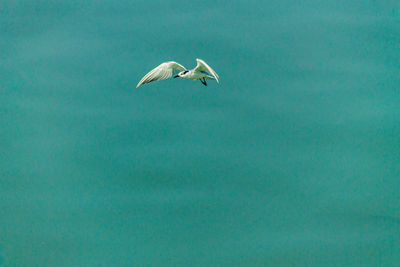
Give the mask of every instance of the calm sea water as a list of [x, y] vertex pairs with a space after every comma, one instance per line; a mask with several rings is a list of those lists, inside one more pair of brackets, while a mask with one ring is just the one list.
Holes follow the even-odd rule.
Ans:
[[[210, 1], [98, 1], [2, 0], [0, 4], [0, 208], [0, 263], [7, 266], [357, 266], [400, 266], [400, 6], [398, 1]], [[190, 69], [198, 56], [210, 64], [222, 78], [220, 84], [211, 81], [206, 88], [197, 81], [173, 79], [150, 84], [134, 89], [141, 77], [162, 62], [174, 59]]]

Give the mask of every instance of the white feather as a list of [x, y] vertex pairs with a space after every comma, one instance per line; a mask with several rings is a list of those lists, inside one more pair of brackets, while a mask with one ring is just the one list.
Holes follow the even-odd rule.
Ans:
[[149, 82], [161, 80], [166, 79], [171, 77], [174, 73], [186, 70], [186, 68], [182, 66], [182, 65], [178, 63], [173, 61], [169, 61], [161, 64], [152, 70], [143, 77], [137, 85], [136, 88], [143, 84], [149, 83]]
[[194, 70], [194, 72], [207, 72], [213, 76], [218, 83], [219, 83], [219, 77], [217, 73], [205, 62], [201, 59], [196, 59], [197, 63], [197, 65]]

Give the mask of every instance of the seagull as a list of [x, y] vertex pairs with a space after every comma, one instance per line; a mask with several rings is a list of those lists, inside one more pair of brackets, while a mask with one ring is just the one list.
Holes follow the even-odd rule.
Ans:
[[207, 86], [206, 79], [215, 79], [219, 84], [219, 76], [206, 62], [201, 59], [196, 59], [197, 65], [194, 69], [190, 70], [187, 69], [179, 63], [172, 61], [165, 62], [161, 64], [152, 70], [143, 77], [137, 85], [136, 88], [143, 84], [149, 83], [155, 81], [166, 79], [177, 73], [173, 78], [183, 77], [181, 78], [196, 80], [200, 80], [203, 85]]

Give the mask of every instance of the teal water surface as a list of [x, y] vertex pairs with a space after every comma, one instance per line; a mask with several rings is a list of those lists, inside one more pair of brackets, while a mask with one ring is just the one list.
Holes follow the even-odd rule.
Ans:
[[[289, 1], [141, 1], [2, 0], [0, 4], [0, 207], [0, 265], [11, 266], [400, 266], [400, 261], [400, 34], [400, 6], [398, 1]], [[171, 79], [134, 88], [145, 73], [162, 62], [174, 59], [188, 68], [194, 67], [196, 58], [203, 58], [220, 76], [220, 85], [211, 80], [206, 88], [198, 81]]]

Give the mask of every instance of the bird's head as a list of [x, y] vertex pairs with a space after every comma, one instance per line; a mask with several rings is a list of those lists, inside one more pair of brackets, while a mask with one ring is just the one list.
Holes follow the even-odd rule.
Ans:
[[186, 70], [179, 72], [178, 75], [174, 76], [174, 78], [183, 77], [188, 73], [188, 70]]

